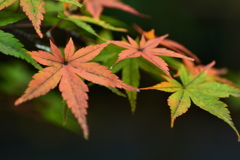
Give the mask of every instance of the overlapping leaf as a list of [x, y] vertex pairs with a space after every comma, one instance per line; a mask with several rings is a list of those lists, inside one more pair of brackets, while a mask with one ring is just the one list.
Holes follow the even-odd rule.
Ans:
[[[190, 72], [194, 75], [198, 74], [204, 70], [207, 66], [199, 64], [200, 62], [199, 58], [185, 47], [181, 44], [175, 41], [168, 39], [164, 39], [164, 40], [160, 42], [160, 45], [164, 46], [177, 52], [191, 57], [196, 61], [190, 61], [183, 59], [183, 62]], [[209, 79], [223, 83], [228, 84], [235, 87], [240, 87], [238, 86], [229, 80], [219, 76], [222, 75], [223, 75], [227, 73], [227, 69], [225, 68], [223, 68], [219, 69], [211, 67], [213, 68], [209, 68], [206, 72], [208, 80]], [[147, 39], [152, 39], [156, 37], [155, 32], [155, 30], [153, 29], [149, 31], [145, 31], [140, 27], [137, 25], [132, 26], [140, 33], [144, 35]], [[174, 62], [173, 61], [175, 68], [179, 68], [181, 64], [181, 63]], [[193, 62], [197, 62], [197, 66], [195, 63]], [[170, 60], [169, 64], [172, 63]], [[148, 70], [149, 72], [151, 71], [149, 70]]]
[[14, 23], [26, 17], [24, 14], [14, 13], [7, 11], [1, 11], [0, 14], [0, 26], [5, 26], [5, 25]]
[[[129, 84], [134, 87], [138, 88], [139, 87], [139, 83], [140, 77], [139, 68], [137, 59], [127, 59], [124, 64], [124, 65], [122, 69], [122, 79], [125, 83]], [[137, 92], [127, 91], [126, 90], [131, 107], [131, 111], [134, 113], [136, 109]]]
[[127, 49], [128, 50], [123, 50], [119, 55], [119, 57], [115, 64], [124, 59], [130, 58], [134, 58], [142, 56], [144, 58], [155, 65], [163, 71], [167, 76], [171, 77], [170, 72], [169, 74], [168, 64], [159, 56], [166, 56], [173, 57], [182, 58], [190, 60], [194, 60], [191, 58], [187, 57], [183, 55], [172, 51], [165, 48], [156, 48], [162, 40], [166, 38], [168, 36], [166, 35], [146, 41], [143, 35], [141, 39], [139, 46], [131, 37], [127, 36], [129, 43], [122, 41], [111, 41], [111, 43], [122, 47]]
[[107, 23], [106, 22], [99, 19], [95, 19], [91, 17], [85, 16], [72, 15], [68, 17], [70, 18], [77, 19], [77, 20], [85, 22], [90, 23], [101, 26], [102, 27], [109, 30], [115, 31], [126, 32], [127, 30], [123, 28], [118, 28], [111, 25]]
[[43, 18], [43, 13], [45, 13], [44, 5], [44, 1], [42, 0], [33, 1], [31, 0], [21, 0], [20, 2], [20, 6], [21, 4], [23, 10], [26, 14], [32, 23], [36, 31], [40, 38], [44, 37], [43, 36], [40, 30], [41, 21], [42, 21], [44, 17]]
[[41, 69], [41, 66], [33, 60], [29, 54], [27, 54], [27, 50], [23, 48], [23, 46], [17, 39], [13, 38], [13, 35], [9, 33], [3, 32], [1, 29], [0, 31], [0, 51], [5, 54], [7, 55], [11, 55], [15, 57], [23, 59], [32, 64], [35, 68], [40, 69]]
[[84, 16], [80, 14], [74, 10], [74, 12], [71, 11], [72, 5], [72, 4], [67, 3], [63, 3], [64, 13], [64, 15], [59, 15], [59, 17], [69, 21], [71, 21], [83, 29], [92, 34], [99, 37], [99, 36], [89, 24], [86, 23], [91, 23], [97, 25], [98, 25], [106, 29], [115, 31], [126, 32], [127, 30], [123, 28], [118, 28], [111, 25], [106, 22], [99, 19], [96, 19], [88, 16]]
[[103, 10], [103, 7], [114, 8], [122, 10], [138, 16], [143, 17], [149, 17], [145, 15], [140, 13], [133, 8], [123, 3], [118, 0], [84, 0], [85, 5], [86, 3], [86, 8], [94, 18], [98, 19], [101, 14]]
[[59, 0], [59, 1], [68, 3], [73, 4], [79, 7], [82, 7], [82, 4], [79, 3], [78, 0]]
[[81, 28], [90, 33], [100, 38], [101, 38], [90, 25], [86, 23], [75, 18], [69, 17], [67, 17], [61, 14], [59, 14], [59, 17], [66, 20], [70, 21], [74, 23]]
[[86, 119], [86, 115], [87, 113], [86, 109], [88, 106], [87, 101], [88, 97], [86, 93], [88, 89], [87, 85], [82, 81], [81, 77], [89, 81], [109, 87], [115, 87], [133, 91], [137, 91], [137, 89], [124, 83], [115, 75], [110, 72], [106, 67], [94, 62], [88, 62], [100, 53], [102, 49], [108, 45], [108, 43], [105, 43], [97, 45], [91, 45], [84, 48], [80, 49], [74, 53], [74, 45], [72, 40], [70, 39], [69, 43], [67, 44], [65, 50], [64, 48], [65, 58], [59, 49], [50, 41], [50, 46], [53, 54], [43, 51], [37, 51], [29, 52], [30, 55], [38, 62], [49, 67], [44, 68], [44, 69], [33, 76], [33, 80], [29, 83], [29, 87], [25, 92], [15, 103], [16, 106], [23, 102], [47, 93], [50, 90], [56, 87], [59, 82], [59, 89], [62, 93], [63, 100], [66, 100], [68, 106], [77, 119], [83, 130], [84, 137], [87, 139], [88, 137], [88, 129]]
[[[175, 41], [169, 39], [165, 39], [161, 41], [160, 44], [161, 45], [172, 50], [185, 55], [192, 57], [195, 61], [195, 62], [200, 63], [200, 62], [199, 58], [184, 46], [181, 44]], [[155, 31], [156, 30], [152, 29], [149, 31], [144, 31], [142, 28], [135, 24], [133, 27], [141, 34], [145, 36], [148, 39], [152, 39], [156, 38]]]
[[[44, 1], [42, 0], [34, 0], [36, 1], [30, 0], [20, 0], [20, 5], [21, 5], [23, 10], [26, 14], [32, 23], [38, 35], [42, 38], [43, 36], [40, 30], [41, 21], [43, 20], [43, 13], [45, 13], [44, 5]], [[17, 0], [0, 0], [0, 10], [6, 7], [7, 7], [16, 1]]]
[[[175, 41], [168, 39], [164, 39], [164, 40], [160, 42], [160, 45], [164, 46], [177, 52], [180, 53], [187, 55], [193, 58], [196, 61], [190, 61], [183, 59], [183, 62], [193, 75], [195, 75], [199, 73], [204, 70], [208, 66], [206, 66], [199, 64], [200, 62], [199, 58], [185, 47], [181, 44]], [[209, 68], [206, 72], [208, 80], [209, 79], [210, 79], [223, 83], [228, 84], [235, 87], [239, 87], [238, 86], [229, 80], [225, 78], [219, 76], [227, 73], [227, 69], [225, 68], [218, 69], [216, 68]], [[149, 31], [145, 31], [140, 27], [137, 25], [132, 26], [140, 33], [144, 35], [147, 39], [151, 39], [156, 38], [155, 31], [154, 29], [153, 29]], [[182, 64], [175, 62], [173, 62], [175, 67], [176, 68], [180, 68], [178, 67]], [[169, 64], [173, 63], [170, 61], [169, 60]], [[195, 63], [193, 62], [197, 62], [197, 66]]]
[[[123, 50], [119, 55], [119, 57], [115, 64], [125, 59], [126, 59], [123, 63], [122, 68], [121, 66], [122, 72], [122, 78], [125, 82], [130, 84], [135, 87], [138, 87], [140, 78], [139, 69], [142, 68], [142, 69], [148, 71], [146, 72], [152, 73], [158, 76], [164, 72], [166, 74], [170, 77], [171, 77], [170, 73], [168, 71], [167, 63], [160, 57], [158, 57], [162, 55], [166, 57], [167, 56], [174, 57], [185, 58], [189, 60], [193, 60], [192, 59], [185, 56], [172, 51], [168, 50], [164, 48], [154, 48], [160, 43], [158, 42], [162, 41], [166, 36], [167, 35], [150, 40], [146, 42], [144, 37], [142, 36], [140, 43], [140, 47], [132, 38], [128, 37], [129, 43], [122, 41], [111, 41], [111, 43], [122, 47], [127, 48], [127, 50]], [[126, 91], [130, 102], [132, 112], [134, 112], [136, 108], [137, 92], [130, 92]], [[136, 57], [140, 57], [136, 59], [134, 59]], [[162, 70], [163, 72], [160, 71]]]
[[[221, 69], [215, 68], [210, 68], [210, 69], [206, 71], [208, 81], [209, 80], [211, 80], [226, 84], [239, 88], [239, 86], [238, 86], [229, 80], [223, 77], [220, 76], [223, 75], [227, 73], [227, 69], [225, 68], [219, 68]], [[197, 65], [192, 62], [187, 61], [183, 61], [185, 65], [191, 73], [191, 74], [195, 75], [200, 73], [201, 71], [205, 70], [206, 67], [208, 67], [208, 65], [201, 65], [199, 64]]]
[[18, 0], [0, 0], [0, 10], [1, 10], [6, 7], [10, 6], [12, 4], [16, 1]]
[[233, 87], [229, 85], [216, 82], [210, 82], [206, 80], [206, 71], [215, 63], [212, 63], [201, 72], [196, 75], [193, 75], [186, 70], [185, 67], [181, 67], [180, 72], [180, 77], [182, 84], [175, 80], [170, 78], [166, 77], [167, 82], [162, 82], [156, 85], [151, 87], [141, 88], [145, 90], [150, 89], [154, 89], [167, 92], [174, 92], [168, 99], [168, 104], [171, 110], [171, 127], [173, 127], [175, 119], [185, 113], [191, 105], [191, 101], [197, 106], [205, 110], [223, 120], [230, 125], [239, 137], [239, 133], [235, 127], [229, 114], [229, 110], [227, 109], [227, 105], [218, 99], [221, 98], [227, 97], [230, 95], [237, 97], [240, 97], [240, 89]]

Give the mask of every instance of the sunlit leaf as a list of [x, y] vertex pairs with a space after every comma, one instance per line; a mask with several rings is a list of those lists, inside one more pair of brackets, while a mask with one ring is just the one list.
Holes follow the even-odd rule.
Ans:
[[88, 97], [86, 93], [88, 91], [88, 87], [83, 81], [80, 77], [81, 77], [89, 81], [109, 87], [115, 87], [133, 91], [139, 90], [124, 83], [115, 75], [110, 72], [106, 67], [94, 62], [88, 62], [98, 55], [109, 43], [104, 43], [97, 45], [90, 45], [84, 48], [78, 50], [74, 53], [74, 45], [72, 40], [70, 39], [64, 50], [65, 56], [64, 58], [61, 52], [54, 43], [50, 41], [50, 45], [52, 54], [45, 51], [34, 51], [29, 53], [36, 61], [44, 65], [50, 66], [40, 71], [33, 76], [33, 80], [29, 84], [29, 86], [25, 92], [20, 98], [16, 100], [15, 105], [18, 105], [26, 101], [45, 94], [57, 86], [59, 82], [59, 89], [62, 93], [62, 96], [78, 121], [83, 131], [84, 138], [87, 139], [89, 133], [86, 118], [88, 103], [87, 104]]

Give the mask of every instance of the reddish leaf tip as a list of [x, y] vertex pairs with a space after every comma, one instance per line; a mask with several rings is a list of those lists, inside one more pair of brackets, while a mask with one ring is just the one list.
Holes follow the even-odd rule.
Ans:
[[160, 36], [165, 39], [166, 38], [170, 35], [168, 34], [164, 34], [166, 35]]
[[22, 103], [23, 102], [20, 98], [16, 100], [14, 104], [16, 106]]

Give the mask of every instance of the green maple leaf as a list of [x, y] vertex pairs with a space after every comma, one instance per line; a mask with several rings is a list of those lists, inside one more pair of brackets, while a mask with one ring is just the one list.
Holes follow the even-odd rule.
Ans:
[[[126, 83], [134, 87], [139, 87], [140, 74], [139, 71], [138, 63], [137, 59], [126, 59], [126, 60], [122, 69], [122, 80]], [[131, 107], [131, 111], [134, 113], [136, 109], [137, 92], [133, 91], [126, 91]]]
[[[20, 43], [12, 34], [5, 32], [1, 30], [0, 31], [0, 52], [1, 52], [7, 55], [11, 55], [15, 57], [23, 59], [30, 63], [36, 68], [40, 70], [43, 68], [37, 63], [37, 62], [33, 60], [29, 54], [27, 54], [27, 50], [23, 48], [23, 44]], [[1, 27], [1, 23], [0, 25]]]
[[228, 97], [231, 95], [236, 97], [240, 97], [240, 89], [234, 87], [227, 84], [217, 82], [207, 81], [206, 71], [208, 68], [200, 73], [198, 75], [194, 76], [188, 73], [183, 65], [180, 69], [180, 77], [182, 84], [175, 80], [165, 76], [164, 78], [168, 81], [162, 82], [152, 87], [142, 88], [143, 90], [154, 89], [167, 92], [175, 92], [169, 96], [168, 100], [168, 104], [171, 110], [171, 127], [173, 127], [175, 119], [183, 114], [187, 112], [191, 105], [191, 101], [197, 106], [206, 111], [214, 115], [223, 120], [233, 128], [239, 138], [239, 134], [233, 123], [229, 113], [230, 113], [228, 109], [226, 104], [219, 100], [219, 98], [223, 98]]

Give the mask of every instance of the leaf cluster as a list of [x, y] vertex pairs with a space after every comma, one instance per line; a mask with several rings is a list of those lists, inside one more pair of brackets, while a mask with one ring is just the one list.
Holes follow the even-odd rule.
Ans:
[[[43, 95], [58, 86], [62, 95], [64, 107], [63, 115], [65, 124], [67, 121], [67, 108], [69, 108], [77, 120], [83, 131], [84, 138], [87, 139], [89, 135], [88, 127], [86, 118], [88, 105], [87, 101], [89, 88], [86, 81], [104, 86], [120, 96], [124, 96], [129, 99], [131, 110], [134, 114], [137, 106], [137, 95], [139, 91], [141, 75], [139, 70], [143, 70], [148, 74], [159, 81], [160, 83], [151, 87], [140, 88], [146, 90], [152, 89], [174, 93], [167, 99], [171, 112], [171, 127], [173, 127], [176, 118], [187, 112], [190, 107], [192, 102], [197, 106], [220, 118], [232, 127], [239, 138], [239, 134], [232, 121], [226, 104], [219, 99], [231, 96], [240, 97], [240, 88], [229, 80], [220, 76], [226, 73], [226, 69], [217, 69], [213, 67], [215, 62], [206, 65], [202, 65], [198, 57], [181, 44], [172, 40], [168, 39], [168, 35], [156, 36], [154, 30], [145, 31], [140, 27], [136, 25], [130, 26], [110, 16], [104, 15], [102, 13], [105, 7], [118, 9], [143, 18], [149, 18], [149, 16], [139, 12], [132, 7], [118, 0], [82, 0], [84, 1], [72, 0], [47, 1], [41, 0], [34, 1], [26, 0], [6, 0], [0, 0], [0, 25], [3, 29], [0, 32], [0, 51], [4, 54], [13, 56], [25, 60], [39, 70], [32, 78], [24, 94], [16, 100], [15, 105], [18, 105], [24, 102]], [[27, 51], [21, 42], [10, 33], [3, 30], [14, 24], [20, 24], [28, 18], [29, 20], [28, 24], [33, 27], [40, 40], [46, 37], [50, 42], [50, 46], [42, 46], [36, 43], [36, 47], [42, 50], [34, 51]], [[52, 33], [57, 28], [64, 30], [69, 34], [64, 38], [68, 41], [65, 47], [57, 46], [56, 40]], [[120, 40], [113, 39], [114, 32], [129, 33], [128, 28], [135, 29], [140, 35], [135, 39], [129, 36]], [[122, 71], [121, 80], [115, 73]], [[81, 42], [80, 48], [78, 43], [73, 44], [74, 39]], [[123, 89], [127, 92], [123, 93], [117, 89]], [[44, 27], [48, 28], [46, 32], [41, 30]], [[48, 67], [42, 68], [42, 65]], [[12, 6], [17, 6], [17, 9]]]

